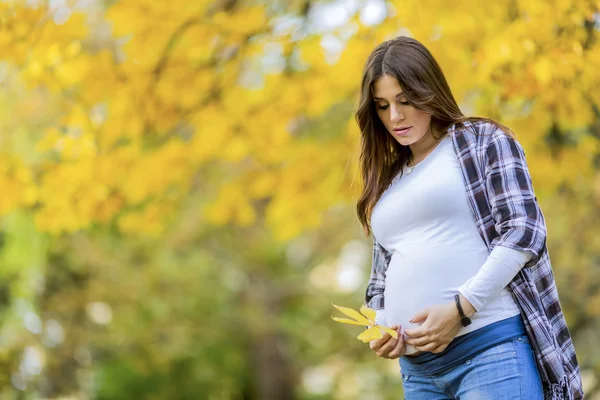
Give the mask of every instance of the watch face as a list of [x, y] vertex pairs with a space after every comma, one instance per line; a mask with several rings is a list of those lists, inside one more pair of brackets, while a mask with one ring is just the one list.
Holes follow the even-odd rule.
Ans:
[[466, 327], [467, 326], [470, 324], [471, 324], [471, 320], [467, 317], [462, 317], [464, 318], [461, 318], [462, 325]]

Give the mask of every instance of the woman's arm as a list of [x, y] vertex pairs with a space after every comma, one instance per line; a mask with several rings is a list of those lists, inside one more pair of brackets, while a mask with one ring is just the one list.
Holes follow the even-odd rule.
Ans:
[[492, 251], [476, 275], [471, 278], [458, 288], [458, 292], [474, 307], [475, 311], [480, 311], [492, 299], [500, 294], [500, 293], [517, 274], [524, 265], [533, 257], [533, 253], [529, 250], [517, 250], [501, 246], [496, 246]]
[[476, 310], [481, 310], [490, 299], [498, 295], [501, 291], [531, 259], [540, 255], [544, 248], [546, 240], [546, 231], [545, 220], [537, 202], [523, 149], [519, 142], [499, 129], [495, 130], [486, 149], [484, 161], [485, 189], [497, 235], [492, 242], [492, 250], [488, 258], [478, 273], [457, 290], [473, 305]]
[[546, 229], [545, 220], [535, 195], [523, 148], [517, 140], [509, 136], [498, 128], [494, 133], [486, 149], [484, 162], [485, 188], [497, 236], [492, 240], [492, 247], [501, 246], [523, 251], [528, 250], [532, 252], [535, 258], [540, 256], [546, 246]]

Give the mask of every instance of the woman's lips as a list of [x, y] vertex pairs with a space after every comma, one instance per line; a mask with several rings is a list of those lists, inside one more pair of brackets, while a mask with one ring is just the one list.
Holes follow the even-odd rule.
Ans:
[[395, 135], [400, 136], [404, 136], [408, 134], [412, 127], [407, 127], [409, 128], [401, 129], [394, 129], [394, 131]]

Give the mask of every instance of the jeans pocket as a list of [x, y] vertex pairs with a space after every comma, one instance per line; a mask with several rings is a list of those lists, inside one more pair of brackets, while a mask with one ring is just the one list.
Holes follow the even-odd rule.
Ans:
[[512, 342], [514, 346], [517, 351], [523, 351], [525, 355], [532, 356], [535, 360], [535, 354], [532, 346], [527, 336], [526, 335], [514, 339]]
[[517, 338], [512, 342], [517, 352], [517, 359], [520, 369], [519, 373], [521, 384], [521, 391], [526, 399], [542, 399], [543, 397], [542, 382], [537, 363], [535, 354], [529, 340], [526, 335]]

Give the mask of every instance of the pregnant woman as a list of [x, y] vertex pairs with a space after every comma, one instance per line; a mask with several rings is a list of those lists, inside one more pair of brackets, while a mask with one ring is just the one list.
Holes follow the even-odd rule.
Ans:
[[380, 44], [368, 58], [363, 74], [360, 101], [356, 116], [361, 132], [361, 166], [364, 188], [357, 205], [358, 216], [367, 234], [373, 233], [373, 260], [370, 280], [366, 292], [366, 305], [377, 311], [377, 323], [393, 327], [399, 334], [397, 340], [387, 335], [370, 343], [378, 357], [399, 359], [405, 398], [409, 400], [454, 399], [583, 399], [580, 374], [574, 347], [562, 312], [546, 245], [545, 221], [535, 196], [523, 149], [509, 128], [490, 119], [463, 116], [439, 66], [427, 49], [418, 41], [405, 36]]

